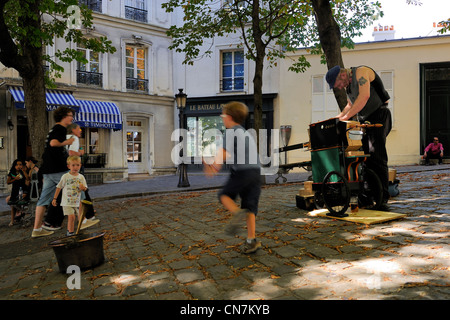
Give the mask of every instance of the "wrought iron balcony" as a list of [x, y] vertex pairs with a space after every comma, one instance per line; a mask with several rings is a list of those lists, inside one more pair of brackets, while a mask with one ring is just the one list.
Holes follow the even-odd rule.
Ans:
[[77, 83], [82, 84], [101, 87], [103, 86], [102, 82], [103, 74], [101, 73], [83, 71], [77, 70]]
[[80, 0], [78, 1], [79, 5], [86, 5], [91, 11], [102, 13], [102, 0]]
[[125, 16], [128, 20], [129, 19], [142, 22], [147, 22], [147, 15], [148, 11], [146, 10], [141, 9], [133, 7], [127, 6], [125, 6]]
[[130, 90], [148, 92], [148, 81], [147, 79], [129, 78], [127, 76], [126, 81], [126, 88]]

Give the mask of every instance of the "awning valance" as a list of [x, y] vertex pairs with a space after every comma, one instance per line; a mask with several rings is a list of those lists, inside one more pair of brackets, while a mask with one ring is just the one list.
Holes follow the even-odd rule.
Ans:
[[80, 106], [80, 110], [75, 117], [74, 122], [79, 124], [82, 127], [99, 128], [114, 129], [118, 130], [122, 129], [122, 116], [120, 111], [116, 104], [110, 102], [106, 102], [86, 100], [77, 100]]
[[[60, 90], [46, 89], [46, 105], [47, 111], [51, 111], [56, 109], [60, 106], [66, 106], [72, 108], [77, 112], [79, 108], [79, 105], [77, 101], [73, 96], [71, 92], [62, 91]], [[16, 108], [23, 109], [25, 108], [25, 101], [23, 87], [9, 86], [8, 89], [12, 96], [14, 100]]]

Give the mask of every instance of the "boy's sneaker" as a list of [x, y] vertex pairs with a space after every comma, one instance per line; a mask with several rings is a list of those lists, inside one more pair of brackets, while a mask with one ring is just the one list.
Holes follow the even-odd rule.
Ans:
[[261, 242], [255, 239], [250, 242], [250, 244], [247, 240], [241, 248], [241, 252], [245, 254], [248, 254], [256, 252], [262, 246]]
[[53, 231], [61, 229], [60, 225], [59, 227], [53, 226], [47, 223], [48, 222], [43, 222], [45, 223], [42, 226], [42, 228], [49, 231]]
[[32, 235], [33, 238], [38, 237], [50, 235], [54, 233], [53, 231], [47, 231], [41, 228], [40, 230], [33, 230]]
[[74, 236], [75, 234], [75, 232], [71, 232], [67, 231], [66, 234], [66, 236]]
[[240, 224], [246, 217], [248, 210], [246, 209], [241, 209], [239, 210], [233, 214], [231, 219], [227, 226], [225, 228], [225, 233], [232, 236], [237, 235]]

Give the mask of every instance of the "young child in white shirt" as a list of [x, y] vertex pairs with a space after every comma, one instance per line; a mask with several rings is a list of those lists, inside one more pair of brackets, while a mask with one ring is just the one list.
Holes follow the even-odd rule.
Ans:
[[53, 206], [57, 206], [57, 199], [61, 190], [63, 190], [61, 204], [65, 216], [68, 216], [67, 236], [71, 236], [75, 234], [74, 230], [75, 228], [75, 221], [80, 206], [81, 192], [87, 190], [87, 184], [84, 176], [79, 173], [81, 166], [81, 160], [79, 156], [69, 156], [67, 159], [67, 165], [70, 171], [62, 176], [61, 179], [56, 188], [55, 194], [52, 202]]

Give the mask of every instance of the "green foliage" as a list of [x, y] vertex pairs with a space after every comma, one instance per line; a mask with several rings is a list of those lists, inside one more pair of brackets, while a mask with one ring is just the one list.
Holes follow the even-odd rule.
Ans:
[[446, 20], [448, 21], [442, 21], [438, 24], [443, 27], [437, 31], [439, 32], [437, 33], [444, 34], [447, 32], [450, 32], [450, 18], [448, 19]]
[[[75, 15], [75, 11], [68, 10], [69, 6], [78, 6], [78, 0], [10, 0], [6, 2], [3, 12], [3, 18], [7, 27], [8, 35], [14, 42], [17, 48], [15, 53], [18, 59], [25, 56], [24, 47], [29, 46], [38, 48], [40, 47], [53, 46], [56, 38], [62, 38], [68, 43], [72, 42], [83, 46], [96, 52], [107, 53], [105, 52], [114, 53], [116, 50], [111, 43], [106, 37], [89, 37], [85, 31], [92, 27], [92, 12], [85, 5], [80, 6], [79, 16]], [[52, 72], [46, 74], [46, 83], [51, 86], [54, 82], [55, 78], [60, 78], [64, 68], [56, 62], [56, 58], [64, 62], [69, 62], [74, 60], [87, 63], [84, 57], [75, 50], [67, 48], [64, 50], [57, 49], [53, 58], [43, 50], [42, 60], [47, 61]], [[25, 17], [39, 22], [39, 27], [24, 24]], [[70, 27], [69, 21], [73, 23], [78, 16], [82, 26], [81, 28]], [[36, 2], [39, 6], [39, 14], [33, 12], [32, 7]]]
[[[184, 64], [192, 64], [200, 57], [211, 55], [211, 47], [205, 49], [205, 44], [212, 43], [215, 36], [223, 36], [229, 34], [238, 34], [240, 39], [240, 46], [247, 48], [246, 55], [247, 59], [256, 60], [259, 50], [263, 50], [271, 67], [276, 64], [278, 58], [287, 58], [289, 52], [294, 52], [303, 47], [310, 48], [312, 53], [321, 54], [320, 43], [311, 0], [221, 0], [169, 0], [161, 6], [168, 12], [172, 12], [177, 9], [182, 11], [184, 17], [182, 26], [172, 26], [167, 33], [174, 40], [170, 48], [185, 54]], [[382, 15], [380, 3], [367, 0], [330, 0], [334, 16], [341, 30], [342, 46], [351, 48], [355, 45], [351, 39], [361, 34], [361, 31]], [[305, 57], [299, 57], [289, 69], [296, 72], [303, 72], [310, 66]]]

